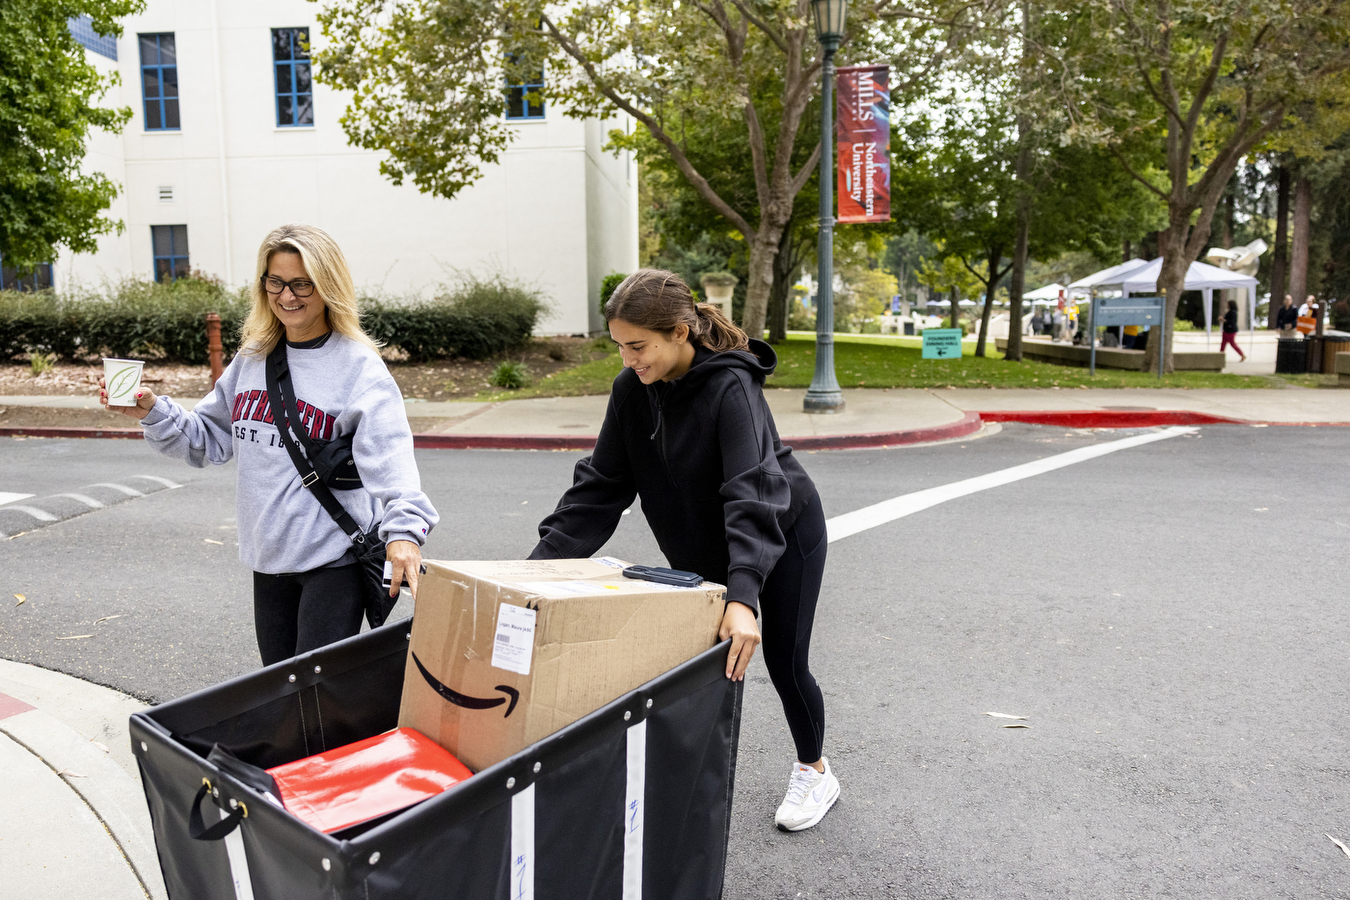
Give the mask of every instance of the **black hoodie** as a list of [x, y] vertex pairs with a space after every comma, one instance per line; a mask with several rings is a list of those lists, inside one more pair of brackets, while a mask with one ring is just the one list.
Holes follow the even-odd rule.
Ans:
[[674, 568], [692, 571], [728, 587], [727, 597], [757, 610], [760, 588], [786, 548], [784, 534], [815, 495], [816, 487], [778, 435], [761, 387], [778, 360], [767, 343], [751, 339], [749, 351], [713, 352], [696, 343], [692, 367], [677, 380], [645, 386], [628, 367], [615, 379], [608, 408], [593, 454], [577, 463], [573, 485], [539, 527], [541, 539], [529, 558], [579, 558], [592, 556], [607, 541], [636, 495], [661, 549]]

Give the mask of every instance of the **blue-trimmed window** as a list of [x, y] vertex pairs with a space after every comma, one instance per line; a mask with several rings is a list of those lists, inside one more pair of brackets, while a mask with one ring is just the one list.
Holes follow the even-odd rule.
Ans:
[[545, 106], [542, 96], [542, 90], [544, 86], [544, 74], [542, 68], [534, 73], [530, 73], [532, 77], [524, 83], [506, 85], [506, 119], [511, 120], [541, 120], [545, 118]]
[[111, 35], [99, 35], [93, 29], [91, 16], [83, 15], [68, 19], [68, 29], [77, 42], [92, 52], [97, 53], [115, 61], [118, 59], [116, 37]]
[[187, 225], [151, 225], [155, 280], [159, 282], [167, 282], [188, 276], [190, 272]]
[[0, 257], [0, 289], [14, 291], [29, 291], [48, 290], [53, 287], [53, 269], [50, 263], [40, 264], [30, 271], [21, 273], [14, 269], [3, 264], [3, 257]]
[[308, 46], [309, 34], [308, 28], [282, 28], [272, 30], [277, 119], [277, 126], [283, 127], [313, 126], [314, 118], [310, 55]]
[[180, 130], [178, 79], [177, 75], [175, 35], [171, 33], [157, 34], [139, 34], [139, 43], [146, 130]]

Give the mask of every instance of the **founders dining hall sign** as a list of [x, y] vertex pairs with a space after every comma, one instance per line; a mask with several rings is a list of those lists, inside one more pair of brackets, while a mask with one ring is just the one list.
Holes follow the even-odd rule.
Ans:
[[838, 168], [838, 198], [837, 221], [841, 223], [872, 223], [890, 221], [889, 104], [889, 67], [884, 65], [842, 67], [838, 70], [836, 132]]

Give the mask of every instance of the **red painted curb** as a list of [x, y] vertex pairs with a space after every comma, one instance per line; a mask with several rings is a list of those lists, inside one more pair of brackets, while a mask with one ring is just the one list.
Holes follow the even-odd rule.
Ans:
[[1073, 428], [1116, 428], [1220, 424], [1257, 424], [1247, 420], [1229, 418], [1183, 410], [1074, 410], [1070, 411], [993, 411], [976, 413], [985, 422], [1018, 422], [1027, 424], [1052, 425]]
[[983, 425], [980, 414], [967, 411], [959, 421], [947, 425], [903, 431], [825, 436], [784, 437], [782, 442], [796, 450], [835, 449], [857, 449], [896, 446], [937, 441], [963, 437], [978, 431]]
[[[962, 437], [977, 431], [982, 425], [978, 414], [966, 413], [960, 421], [942, 426], [904, 431], [828, 436], [783, 437], [784, 444], [800, 450], [833, 449], [856, 449], [904, 445]], [[531, 435], [511, 436], [424, 434], [414, 434], [414, 447], [426, 449], [524, 449], [547, 450], [588, 450], [594, 448], [595, 436], [537, 436]]]
[[430, 433], [414, 433], [414, 448], [427, 449], [498, 449], [561, 450], [587, 450], [595, 448], [596, 436], [572, 435], [559, 436], [539, 435], [518, 435], [514, 436], [492, 435], [465, 435]]
[[144, 436], [141, 429], [109, 429], [49, 426], [2, 426], [0, 430], [0, 436], [25, 436], [49, 438], [73, 438], [77, 439], [96, 438], [121, 439], [140, 439]]

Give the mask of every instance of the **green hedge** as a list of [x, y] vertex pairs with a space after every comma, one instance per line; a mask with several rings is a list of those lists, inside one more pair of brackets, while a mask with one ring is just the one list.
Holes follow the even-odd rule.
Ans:
[[402, 349], [412, 361], [458, 357], [485, 359], [522, 346], [529, 341], [539, 317], [547, 308], [547, 304], [538, 292], [500, 275], [485, 278], [466, 276], [458, 285], [443, 290], [431, 299], [362, 300], [362, 324], [367, 333], [387, 346]]
[[[71, 294], [0, 292], [0, 360], [30, 353], [53, 353], [68, 359], [107, 356], [169, 360], [197, 364], [208, 362], [204, 319], [207, 312], [220, 313], [226, 360], [237, 351], [239, 330], [251, 304], [246, 290], [231, 292], [210, 281], [187, 278], [166, 285], [132, 280], [109, 286], [104, 292]], [[369, 334], [386, 345], [404, 350], [412, 361], [461, 356], [482, 360], [526, 344], [546, 306], [538, 293], [499, 276], [486, 279], [470, 278], [428, 300], [371, 298], [362, 299], [362, 324]]]

